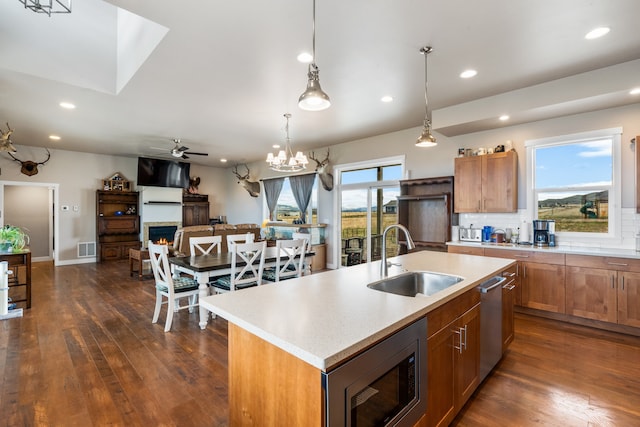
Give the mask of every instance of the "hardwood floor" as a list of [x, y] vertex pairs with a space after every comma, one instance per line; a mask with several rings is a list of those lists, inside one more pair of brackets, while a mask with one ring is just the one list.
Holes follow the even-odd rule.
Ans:
[[[154, 300], [153, 281], [129, 277], [127, 261], [53, 268], [48, 262], [33, 265], [33, 302], [22, 318], [0, 321], [0, 426], [227, 426], [227, 323], [219, 318], [210, 322], [205, 332], [198, 328], [198, 315], [182, 311], [175, 315], [171, 333], [163, 333], [164, 310], [158, 324], [151, 324]], [[473, 396], [453, 425], [464, 426], [640, 426], [640, 339], [518, 314], [516, 321], [516, 338], [504, 359]]]

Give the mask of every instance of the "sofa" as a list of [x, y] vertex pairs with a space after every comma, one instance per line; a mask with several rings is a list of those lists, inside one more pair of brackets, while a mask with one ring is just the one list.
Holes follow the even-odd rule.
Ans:
[[221, 247], [221, 252], [228, 252], [227, 239], [227, 235], [234, 234], [241, 234], [252, 233], [256, 241], [260, 239], [260, 226], [256, 224], [239, 224], [235, 225], [229, 224], [217, 224], [215, 225], [200, 225], [183, 227], [178, 229], [174, 235], [173, 248], [173, 254], [176, 256], [187, 256], [191, 255], [190, 251], [189, 240], [190, 237], [198, 237], [214, 235], [215, 236], [221, 236], [222, 240]]

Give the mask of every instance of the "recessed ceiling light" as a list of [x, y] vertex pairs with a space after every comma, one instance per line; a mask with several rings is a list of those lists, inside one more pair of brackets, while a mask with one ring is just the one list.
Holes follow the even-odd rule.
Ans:
[[61, 137], [56, 135], [51, 135], [50, 134], [49, 139], [57, 141], [61, 139]]
[[460, 74], [461, 79], [462, 78], [469, 78], [473, 77], [477, 75], [477, 71], [472, 69], [469, 69], [464, 71]]
[[227, 162], [227, 159], [226, 158], [222, 158], [221, 157], [220, 162], [225, 163]]
[[510, 116], [508, 115], [502, 115], [498, 118], [500, 119], [498, 120], [505, 121], [509, 120]]
[[68, 102], [61, 102], [60, 101], [59, 106], [66, 109], [74, 109], [77, 107], [73, 104]]
[[640, 94], [640, 87], [636, 88], [635, 88], [630, 91], [629, 94], [633, 95], [637, 95]]
[[302, 63], [311, 63], [313, 59], [313, 57], [310, 53], [306, 52], [302, 52], [297, 56], [297, 60]]
[[610, 32], [610, 28], [606, 27], [599, 27], [592, 30], [585, 35], [585, 39], [592, 40], [592, 39], [596, 39], [605, 35]]
[[386, 95], [381, 98], [381, 102], [388, 103], [393, 101], [393, 97], [389, 95]]

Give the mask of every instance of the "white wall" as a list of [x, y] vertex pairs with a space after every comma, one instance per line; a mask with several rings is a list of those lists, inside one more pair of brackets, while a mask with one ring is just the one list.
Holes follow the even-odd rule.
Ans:
[[[59, 236], [57, 236], [59, 248], [58, 258], [61, 264], [85, 262], [77, 259], [77, 243], [95, 241], [96, 190], [102, 187], [102, 180], [119, 172], [131, 181], [135, 181], [137, 176], [137, 158], [102, 155], [51, 149], [51, 159], [43, 166], [39, 166], [39, 174], [29, 177], [20, 173], [20, 165], [5, 155], [0, 155], [0, 171], [2, 180], [23, 182], [54, 183], [59, 184], [59, 205], [56, 210], [59, 222]], [[216, 209], [224, 210], [226, 202], [225, 185], [221, 183], [226, 172], [222, 169], [197, 166], [192, 164], [192, 177], [196, 172], [201, 178], [200, 193], [209, 195]], [[42, 148], [16, 145], [20, 159], [39, 161], [46, 159], [46, 151]], [[60, 210], [61, 205], [79, 206], [78, 212]]]

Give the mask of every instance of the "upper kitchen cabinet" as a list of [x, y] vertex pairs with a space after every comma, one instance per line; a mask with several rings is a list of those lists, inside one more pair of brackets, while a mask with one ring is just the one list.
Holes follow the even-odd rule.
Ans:
[[636, 147], [635, 151], [636, 155], [636, 203], [637, 212], [640, 213], [640, 150], [637, 148], [640, 143], [640, 136], [635, 136], [635, 143]]
[[482, 212], [493, 213], [517, 211], [517, 155], [516, 151], [511, 151], [485, 155], [455, 158], [454, 189], [454, 212], [459, 213], [471, 213]]

